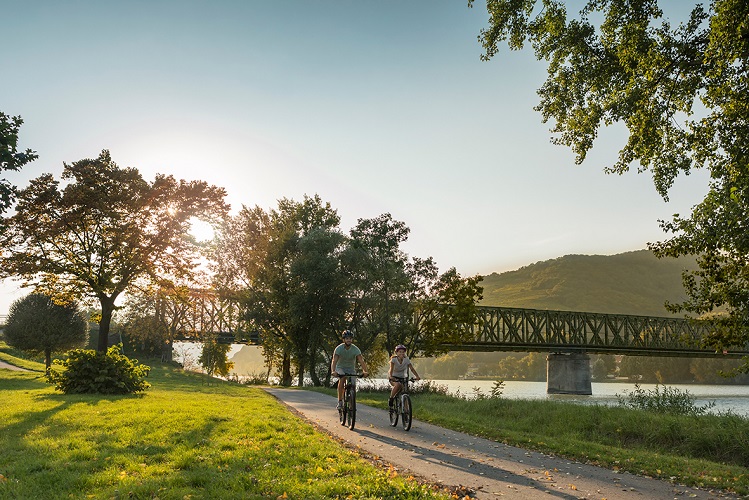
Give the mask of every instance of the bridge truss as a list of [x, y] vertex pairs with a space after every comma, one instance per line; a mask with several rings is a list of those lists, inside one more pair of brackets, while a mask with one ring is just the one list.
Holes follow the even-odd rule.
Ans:
[[472, 340], [449, 346], [451, 350], [482, 351], [523, 351], [580, 352], [606, 354], [649, 355], [703, 357], [740, 357], [749, 355], [749, 346], [723, 353], [712, 350], [701, 345], [699, 341], [711, 331], [710, 322], [674, 318], [530, 309], [479, 306], [476, 321], [469, 325], [461, 325], [470, 331]]

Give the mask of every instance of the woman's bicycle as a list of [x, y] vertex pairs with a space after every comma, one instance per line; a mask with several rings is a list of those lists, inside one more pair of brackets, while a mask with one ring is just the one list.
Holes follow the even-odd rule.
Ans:
[[399, 418], [400, 417], [404, 430], [409, 432], [412, 422], [412, 407], [409, 392], [409, 378], [393, 377], [395, 379], [400, 382], [402, 387], [396, 395], [392, 406], [389, 410], [390, 425], [394, 427], [397, 426]]
[[344, 398], [341, 406], [339, 410], [340, 425], [347, 425], [349, 429], [354, 430], [356, 419], [356, 378], [360, 376], [356, 374], [345, 374], [341, 377], [345, 377], [344, 384]]

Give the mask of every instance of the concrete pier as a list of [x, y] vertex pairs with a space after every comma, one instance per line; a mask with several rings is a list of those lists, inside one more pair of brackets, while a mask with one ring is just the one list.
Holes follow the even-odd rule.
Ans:
[[567, 394], [588, 395], [592, 395], [591, 380], [590, 358], [587, 354], [581, 353], [555, 353], [547, 356], [547, 394]]

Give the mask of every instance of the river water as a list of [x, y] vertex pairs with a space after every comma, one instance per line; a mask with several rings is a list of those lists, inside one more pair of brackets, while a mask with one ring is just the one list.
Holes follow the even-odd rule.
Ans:
[[[618, 400], [617, 395], [625, 396], [636, 388], [634, 383], [610, 382], [592, 383], [592, 396], [546, 394], [546, 382], [506, 381], [502, 389], [502, 397], [521, 399], [540, 399], [573, 402], [583, 404], [617, 404]], [[715, 403], [715, 407], [709, 410], [713, 413], [730, 411], [735, 414], [749, 417], [749, 386], [741, 385], [665, 384], [669, 387], [677, 389], [682, 392], [688, 392], [694, 399], [695, 405], [699, 407], [704, 406], [711, 402]], [[487, 380], [435, 380], [434, 383], [446, 386], [451, 394], [458, 392], [462, 395], [474, 397], [476, 388], [486, 395], [490, 394], [495, 381]], [[638, 384], [641, 389], [650, 392], [656, 388], [656, 384]]]
[[[625, 396], [635, 389], [635, 384], [622, 382], [593, 382], [591, 396], [546, 394], [546, 382], [505, 381], [502, 390], [502, 397], [518, 399], [540, 399], [572, 402], [582, 404], [600, 404], [615, 405], [618, 401], [617, 395]], [[688, 392], [694, 399], [695, 406], [700, 407], [713, 403], [716, 405], [708, 411], [714, 413], [729, 412], [749, 418], [749, 386], [743, 385], [665, 384], [669, 387], [677, 389], [682, 392]], [[495, 383], [493, 380], [432, 380], [435, 384], [447, 387], [448, 392], [471, 398], [476, 396], [476, 390], [486, 395], [490, 395]], [[200, 347], [197, 343], [175, 347], [175, 357], [189, 356], [196, 360], [200, 352]], [[641, 389], [650, 392], [656, 388], [656, 384], [639, 384]], [[230, 358], [241, 349], [242, 345], [233, 345], [229, 354]], [[367, 379], [378, 385], [387, 385], [386, 379]]]

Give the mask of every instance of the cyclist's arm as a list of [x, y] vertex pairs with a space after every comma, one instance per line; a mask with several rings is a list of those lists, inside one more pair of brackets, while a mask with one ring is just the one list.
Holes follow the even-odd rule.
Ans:
[[420, 378], [420, 377], [416, 371], [412, 363], [409, 363], [409, 367], [412, 372], [414, 375], [416, 380], [419, 380]]
[[392, 359], [391, 360], [389, 363], [388, 378], [390, 380], [394, 379], [393, 378], [393, 373], [394, 365]]
[[338, 354], [334, 354], [331, 364], [331, 373], [336, 373], [336, 366], [340, 357]]
[[357, 359], [362, 368], [363, 374], [366, 376], [368, 373], [367, 365], [364, 360], [363, 356], [361, 354], [357, 355]]

